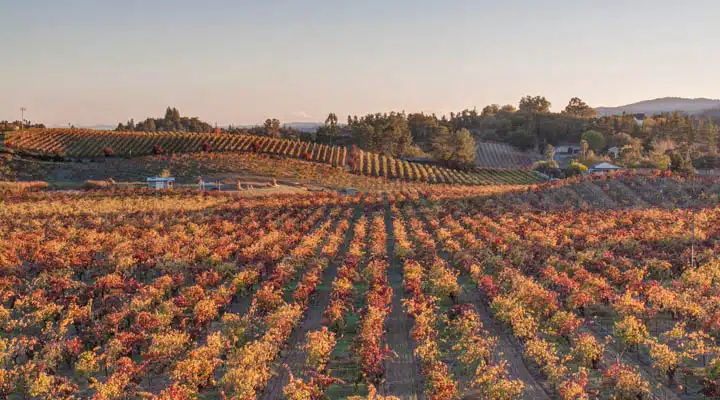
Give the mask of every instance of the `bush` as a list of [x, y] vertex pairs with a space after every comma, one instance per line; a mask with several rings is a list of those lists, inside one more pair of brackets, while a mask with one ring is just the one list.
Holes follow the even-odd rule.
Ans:
[[0, 182], [0, 192], [7, 191], [27, 191], [47, 189], [50, 185], [46, 182], [42, 181], [28, 181], [26, 182]]
[[112, 148], [108, 147], [107, 147], [103, 149], [104, 156], [107, 157], [114, 157], [115, 155], [115, 154]]
[[201, 146], [203, 152], [211, 152], [212, 150], [212, 145], [208, 142], [203, 142]]
[[544, 171], [548, 170], [557, 169], [558, 167], [558, 163], [554, 160], [542, 160], [544, 161], [539, 161], [534, 164], [533, 166], [533, 170], [536, 170], [540, 172], [545, 173]]
[[580, 175], [585, 173], [588, 171], [588, 167], [577, 161], [572, 161], [568, 167], [565, 171], [567, 176], [570, 177]]
[[519, 128], [510, 134], [508, 141], [510, 144], [522, 150], [528, 150], [533, 148], [535, 144], [535, 139], [534, 135], [524, 130]]
[[591, 149], [586, 156], [580, 157], [577, 161], [587, 167], [603, 162], [607, 162], [612, 163], [613, 161], [609, 157], [596, 155]]
[[105, 180], [88, 180], [83, 183], [83, 188], [87, 190], [92, 190], [107, 189], [115, 186], [116, 182], [112, 179]]
[[684, 157], [682, 153], [673, 151], [668, 154], [670, 161], [670, 170], [681, 173], [694, 174], [694, 168], [692, 162], [686, 157]]
[[165, 150], [162, 146], [158, 145], [153, 145], [152, 150], [152, 154], [155, 155], [161, 155], [165, 154]]
[[585, 132], [582, 136], [582, 140], [586, 141], [591, 149], [596, 152], [600, 152], [605, 148], [606, 144], [606, 140], [603, 134], [599, 132], [590, 130]]
[[10, 156], [4, 156], [0, 155], [0, 181], [15, 181], [15, 174], [11, 167], [10, 162], [13, 158]]
[[536, 162], [533, 166], [533, 170], [545, 175], [551, 178], [556, 178], [561, 179], [565, 178], [565, 172], [558, 167], [557, 161], [553, 160], [545, 160]]
[[671, 161], [669, 155], [659, 154], [651, 154], [649, 157], [640, 159], [637, 164], [638, 168], [650, 168], [660, 170], [668, 170], [670, 166]]

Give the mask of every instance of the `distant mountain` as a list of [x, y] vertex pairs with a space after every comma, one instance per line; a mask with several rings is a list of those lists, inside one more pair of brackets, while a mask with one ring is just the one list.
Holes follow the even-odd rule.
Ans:
[[113, 130], [118, 126], [116, 125], [93, 125], [91, 126], [83, 126], [83, 128], [97, 130]]
[[297, 131], [304, 132], [316, 132], [319, 127], [323, 125], [322, 123], [310, 122], [291, 122], [283, 124], [283, 127], [287, 128], [291, 128]]
[[720, 100], [703, 98], [697, 98], [693, 99], [674, 97], [666, 97], [652, 100], [648, 100], [617, 107], [598, 107], [596, 110], [599, 116], [618, 115], [623, 113], [632, 114], [642, 113], [650, 115], [668, 112], [679, 112], [693, 115], [702, 113], [707, 110], [720, 108]]
[[[118, 126], [116, 125], [109, 125], [100, 124], [96, 125], [79, 125], [75, 127], [82, 129], [101, 130], [113, 130]], [[51, 125], [50, 128], [67, 128], [68, 126], [69, 125], [65, 125], [55, 124], [56, 125]]]

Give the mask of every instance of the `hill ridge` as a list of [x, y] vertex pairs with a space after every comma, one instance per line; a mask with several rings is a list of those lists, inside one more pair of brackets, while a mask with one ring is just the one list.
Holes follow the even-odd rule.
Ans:
[[605, 116], [622, 114], [623, 112], [632, 114], [636, 113], [655, 114], [666, 112], [672, 112], [676, 111], [689, 114], [698, 114], [711, 109], [720, 108], [720, 99], [715, 99], [703, 97], [693, 98], [689, 98], [670, 96], [640, 101], [624, 105], [612, 107], [608, 106], [598, 107], [595, 109], [600, 116]]

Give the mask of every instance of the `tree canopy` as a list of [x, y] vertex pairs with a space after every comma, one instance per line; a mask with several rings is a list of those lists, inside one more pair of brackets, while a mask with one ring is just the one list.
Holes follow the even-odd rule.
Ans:
[[593, 118], [597, 115], [596, 111], [582, 100], [574, 96], [564, 110], [563, 113], [570, 116], [581, 118]]
[[125, 124], [119, 123], [115, 131], [132, 131], [155, 132], [164, 132], [168, 131], [187, 132], [208, 133], [213, 131], [213, 126], [206, 122], [201, 121], [198, 117], [182, 117], [179, 111], [173, 107], [167, 107], [164, 118], [147, 118], [146, 120], [136, 123], [131, 119]]
[[588, 143], [590, 149], [597, 153], [601, 152], [605, 148], [606, 140], [602, 133], [593, 130], [589, 130], [582, 134], [582, 139]]
[[550, 111], [551, 103], [545, 97], [541, 96], [528, 96], [523, 97], [520, 101], [519, 106], [519, 110], [523, 112], [534, 113], [549, 113]]
[[432, 142], [433, 148], [433, 154], [436, 160], [440, 161], [446, 165], [453, 166], [465, 167], [474, 165], [476, 158], [476, 142], [469, 130], [464, 128], [458, 131], [451, 132], [444, 126], [439, 129]]
[[[561, 112], [550, 112], [551, 103], [544, 96], [525, 96], [518, 101], [518, 106], [491, 104], [480, 109], [467, 109], [441, 116], [420, 112], [413, 113], [395, 112], [348, 116], [346, 125], [340, 125], [337, 114], [331, 111], [316, 133], [294, 131], [281, 125], [279, 120], [269, 117], [262, 125], [250, 128], [225, 128], [225, 132], [295, 138], [345, 145], [355, 145], [361, 149], [398, 157], [417, 157], [432, 152], [440, 162], [466, 166], [475, 154], [469, 150], [471, 141], [492, 141], [510, 144], [522, 150], [533, 149], [537, 151], [562, 144], [587, 142], [588, 152], [601, 155], [608, 146], [622, 148], [617, 161], [629, 165], [665, 165], [669, 156], [655, 149], [659, 143], [672, 143], [672, 151], [684, 160], [693, 160], [706, 155], [716, 156], [720, 146], [718, 127], [713, 120], [700, 117], [669, 113], [647, 116], [640, 122], [631, 114], [597, 117], [594, 109], [578, 97], [572, 98]], [[210, 132], [212, 127], [196, 118], [183, 117], [175, 107], [168, 107], [163, 118], [150, 118], [137, 124], [131, 119], [126, 125], [118, 124], [120, 130]]]
[[413, 142], [407, 118], [404, 113], [392, 112], [388, 114], [369, 114], [360, 118], [354, 117], [351, 121], [349, 128], [356, 143], [363, 149], [377, 152], [396, 157], [403, 157], [410, 148]]

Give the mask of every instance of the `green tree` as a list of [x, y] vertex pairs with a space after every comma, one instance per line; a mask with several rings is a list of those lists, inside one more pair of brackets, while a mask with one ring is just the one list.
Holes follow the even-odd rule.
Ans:
[[590, 149], [597, 153], [599, 153], [605, 148], [606, 142], [605, 136], [602, 133], [592, 130], [584, 132], [582, 136], [582, 140], [586, 141], [588, 144]]
[[677, 172], [683, 173], [694, 174], [694, 168], [690, 159], [686, 157], [684, 153], [679, 151], [672, 151], [668, 154], [670, 158], [670, 170]]
[[486, 116], [490, 116], [498, 114], [500, 111], [500, 106], [496, 104], [492, 104], [483, 108], [481, 112], [481, 116], [485, 117]]
[[324, 125], [319, 127], [317, 131], [317, 137], [323, 137], [321, 136], [328, 137], [336, 136], [340, 133], [340, 129], [338, 126], [338, 119], [335, 113], [330, 113], [326, 119]]
[[364, 121], [360, 122], [355, 120], [351, 126], [351, 133], [354, 143], [359, 147], [363, 149], [371, 149], [375, 135], [374, 131], [374, 127], [368, 123]]
[[711, 120], [706, 121], [701, 119], [698, 129], [698, 133], [701, 139], [707, 144], [709, 154], [717, 154], [718, 150], [718, 126]]
[[266, 119], [263, 127], [267, 136], [277, 138], [281, 137], [280, 136], [281, 131], [280, 120], [272, 118], [274, 119]]
[[632, 145], [634, 141], [633, 137], [629, 134], [624, 132], [619, 132], [611, 136], [608, 144], [616, 147], [621, 148], [627, 145]]
[[593, 118], [597, 115], [596, 111], [582, 100], [580, 98], [574, 97], [570, 101], [563, 112], [563, 114], [579, 118]]
[[147, 132], [168, 131], [197, 132], [203, 132], [207, 133], [213, 131], [213, 127], [206, 122], [200, 121], [198, 117], [182, 117], [177, 109], [172, 107], [167, 107], [164, 118], [148, 118], [144, 121], [141, 121], [136, 124], [132, 118], [126, 125], [118, 124], [117, 131], [143, 131]]
[[441, 161], [445, 161], [450, 159], [452, 155], [452, 150], [450, 144], [451, 140], [450, 137], [450, 133], [449, 129], [445, 126], [440, 126], [435, 134], [432, 139], [432, 151], [433, 155], [436, 159]]
[[397, 157], [403, 157], [412, 148], [413, 140], [408, 123], [408, 120], [403, 113], [392, 112], [388, 114], [369, 114], [357, 120], [353, 120], [350, 126], [353, 138], [356, 144], [365, 150], [382, 153], [386, 155]]
[[549, 144], [545, 147], [545, 149], [544, 154], [547, 160], [554, 160], [555, 151], [555, 147]]
[[519, 110], [524, 113], [530, 115], [531, 119], [527, 128], [527, 133], [531, 135], [533, 139], [533, 146], [537, 151], [541, 145], [548, 144], [547, 135], [542, 135], [542, 141], [541, 138], [541, 132], [539, 120], [539, 115], [549, 113], [551, 104], [544, 96], [529, 96], [529, 95], [522, 98], [519, 103]]
[[[412, 144], [412, 137], [407, 120], [403, 114], [391, 113], [388, 120], [381, 124], [380, 136], [379, 140], [380, 144], [380, 151], [385, 154], [396, 157], [403, 157], [408, 149]], [[375, 133], [378, 133], [377, 128]]]
[[524, 127], [520, 127], [516, 129], [509, 135], [508, 142], [512, 145], [522, 150], [527, 150], [532, 148], [535, 144], [535, 136]]
[[499, 111], [502, 113], [509, 114], [515, 113], [517, 110], [514, 105], [508, 104], [503, 106], [502, 106]]
[[437, 160], [449, 165], [467, 167], [474, 165], [476, 158], [476, 145], [475, 140], [469, 130], [464, 128], [455, 132], [451, 132], [443, 125], [433, 139], [433, 154]]
[[338, 118], [336, 114], [334, 113], [330, 113], [326, 119], [325, 122], [326, 125], [328, 125], [333, 128], [337, 128], [338, 120]]
[[550, 111], [551, 103], [545, 97], [541, 96], [529, 96], [529, 95], [522, 98], [519, 103], [519, 111], [525, 112], [533, 114], [542, 113], [549, 113]]
[[452, 144], [454, 151], [452, 161], [464, 166], [470, 166], [474, 165], [476, 161], [477, 149], [475, 140], [469, 130], [464, 128], [453, 133], [452, 138]]
[[566, 170], [566, 175], [569, 177], [579, 175], [584, 173], [588, 170], [587, 166], [586, 166], [581, 163], [576, 161], [572, 161]]
[[434, 134], [438, 127], [437, 118], [433, 115], [426, 115], [422, 113], [411, 113], [407, 118], [409, 127], [413, 140], [422, 142], [430, 138]]

